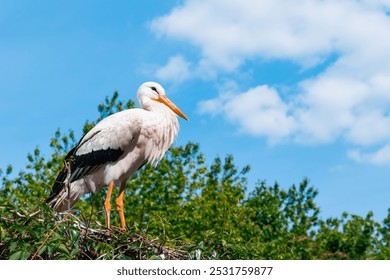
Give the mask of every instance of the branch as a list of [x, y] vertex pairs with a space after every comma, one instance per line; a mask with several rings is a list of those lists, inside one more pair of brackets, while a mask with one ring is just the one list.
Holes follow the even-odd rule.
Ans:
[[66, 184], [65, 186], [67, 190], [67, 197], [68, 209], [70, 209], [70, 180], [71, 172], [70, 163], [66, 161], [65, 163], [65, 167], [67, 171], [67, 175], [65, 180]]

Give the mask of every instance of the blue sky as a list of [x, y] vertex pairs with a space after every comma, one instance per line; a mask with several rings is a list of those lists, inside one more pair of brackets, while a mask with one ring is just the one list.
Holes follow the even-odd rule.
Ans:
[[378, 220], [384, 218], [390, 205], [390, 63], [388, 56], [390, 45], [390, 2], [385, 0], [335, 1], [304, 0], [299, 6], [282, 0], [139, 1], [8, 1], [0, 0], [0, 128], [2, 132], [0, 151], [0, 168], [12, 164], [17, 171], [25, 166], [27, 154], [37, 146], [49, 155], [49, 140], [57, 128], [74, 130], [80, 135], [85, 119], [96, 119], [98, 103], [118, 89], [122, 99], [133, 98], [140, 84], [149, 80], [161, 82], [170, 97], [189, 117], [189, 122], [182, 121], [177, 143], [198, 142], [209, 160], [232, 153], [238, 166], [251, 165], [249, 180], [251, 187], [258, 180], [266, 180], [270, 185], [277, 181], [285, 187], [298, 183], [306, 176], [319, 191], [318, 201], [323, 217], [340, 216], [343, 211], [363, 215], [372, 210]]

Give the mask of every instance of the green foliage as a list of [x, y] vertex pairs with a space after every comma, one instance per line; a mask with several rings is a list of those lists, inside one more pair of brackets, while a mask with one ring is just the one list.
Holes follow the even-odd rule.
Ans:
[[[320, 210], [315, 201], [318, 191], [305, 179], [297, 186], [281, 187], [276, 183], [270, 186], [260, 181], [253, 187], [248, 187], [246, 175], [250, 170], [249, 165], [240, 169], [235, 165], [233, 156], [217, 157], [208, 163], [198, 144], [190, 142], [185, 145], [172, 147], [162, 161], [156, 166], [146, 165], [129, 179], [125, 194], [125, 215], [129, 228], [127, 232], [115, 231], [107, 232], [104, 228], [103, 202], [106, 191], [88, 195], [77, 203], [71, 213], [58, 216], [44, 202], [50, 191], [51, 186], [58, 172], [62, 168], [64, 155], [77, 143], [73, 131], [64, 134], [59, 128], [49, 142], [53, 153], [49, 156], [42, 155], [38, 147], [27, 158], [28, 162], [24, 170], [15, 175], [10, 165], [4, 171], [0, 169], [0, 259], [194, 259], [198, 258], [205, 259], [390, 259], [390, 208], [386, 219], [381, 223], [375, 221], [371, 212], [364, 217], [343, 213], [340, 218], [320, 219]], [[82, 132], [87, 132], [100, 120], [111, 114], [134, 106], [133, 101], [122, 102], [118, 100], [118, 92], [98, 106], [99, 114], [96, 121], [86, 121]], [[111, 217], [113, 224], [119, 223], [118, 214], [113, 211]]]

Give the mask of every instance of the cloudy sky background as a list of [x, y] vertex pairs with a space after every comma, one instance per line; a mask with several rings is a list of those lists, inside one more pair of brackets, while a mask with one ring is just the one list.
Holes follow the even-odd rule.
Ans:
[[363, 215], [372, 209], [377, 219], [384, 218], [390, 205], [390, 0], [304, 0], [299, 2], [275, 0], [141, 1], [23, 1], [0, 0], [0, 127], [2, 134], [0, 145], [0, 169], [11, 163], [17, 171], [26, 164], [26, 155], [38, 146], [49, 155], [49, 140], [57, 128], [75, 130], [79, 137], [85, 119], [96, 119], [98, 103], [118, 89], [122, 99], [133, 98], [138, 87], [143, 81], [154, 80], [162, 83], [171, 99], [190, 117], [190, 122], [181, 122], [181, 129], [177, 143], [198, 142], [209, 160], [218, 155], [233, 154], [239, 166], [251, 165], [250, 188], [260, 179], [272, 184], [276, 181], [286, 187], [307, 177], [319, 191], [318, 202], [324, 217], [338, 216], [344, 211]]

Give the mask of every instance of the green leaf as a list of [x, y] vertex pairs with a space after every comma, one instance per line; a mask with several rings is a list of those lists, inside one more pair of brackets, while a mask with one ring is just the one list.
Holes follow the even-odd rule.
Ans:
[[66, 244], [61, 244], [57, 247], [58, 251], [59, 251], [66, 254], [69, 254], [68, 248], [64, 245]]
[[26, 260], [30, 257], [31, 253], [27, 251], [22, 251], [20, 255], [20, 259], [22, 260]]
[[43, 245], [45, 246], [41, 246], [43, 247], [39, 250], [38, 255], [39, 256], [43, 254], [46, 250], [47, 249], [47, 245]]
[[11, 260], [17, 260], [21, 259], [22, 251], [18, 251], [14, 253], [8, 258]]
[[6, 232], [4, 228], [0, 225], [0, 241], [4, 239], [6, 235]]

